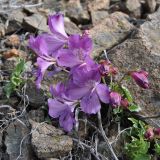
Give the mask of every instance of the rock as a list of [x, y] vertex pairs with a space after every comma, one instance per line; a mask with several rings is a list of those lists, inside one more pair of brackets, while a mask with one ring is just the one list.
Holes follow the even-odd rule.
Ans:
[[34, 14], [28, 17], [25, 17], [23, 22], [23, 26], [27, 31], [36, 32], [34, 31], [39, 30], [43, 32], [49, 32], [49, 29], [47, 25], [47, 19], [46, 17], [39, 14]]
[[[129, 70], [135, 70], [135, 68], [140, 68], [145, 70], [149, 73], [150, 89], [145, 90], [139, 87], [132, 81], [128, 86], [130, 89], [135, 98], [136, 103], [140, 105], [142, 109], [141, 113], [139, 113], [143, 116], [150, 116], [157, 115], [160, 111], [160, 78], [158, 72], [159, 74], [160, 68], [160, 47], [159, 43], [160, 39], [160, 19], [155, 17], [153, 18], [152, 16], [153, 19], [144, 23], [133, 37], [132, 39], [129, 39], [119, 45], [109, 52], [109, 57], [112, 62], [118, 67], [120, 71]], [[152, 120], [153, 119], [147, 120], [149, 121], [147, 122], [156, 127], [160, 127], [160, 118], [159, 118]]]
[[26, 15], [23, 11], [24, 10], [20, 9], [18, 10], [13, 10], [11, 14], [9, 15], [11, 16], [10, 19], [15, 20], [15, 21], [20, 23], [21, 24], [22, 23], [24, 18]]
[[37, 88], [35, 84], [33, 82], [29, 82], [26, 89], [26, 95], [28, 96], [29, 102], [33, 109], [36, 109], [45, 104], [45, 99], [43, 90]]
[[57, 158], [61, 156], [62, 157], [68, 154], [72, 149], [73, 144], [72, 139], [68, 136], [62, 134], [64, 134], [62, 130], [58, 129], [57, 129], [53, 126], [49, 125], [45, 123], [37, 123], [33, 121], [30, 121], [32, 125], [32, 130], [36, 128], [37, 129], [33, 132], [32, 133], [32, 143], [33, 149], [36, 154], [38, 158]]
[[2, 70], [4, 70], [9, 73], [11, 73], [13, 68], [15, 68], [17, 62], [17, 58], [16, 57], [13, 57], [5, 59], [5, 61], [3, 63]]
[[[28, 58], [27, 57], [26, 51], [25, 53], [24, 51], [13, 48], [14, 49], [11, 49], [5, 52], [3, 52], [3, 57], [6, 59], [8, 60], [6, 61], [11, 60], [15, 61], [15, 65], [17, 61], [18, 60], [14, 57], [19, 57], [24, 59]], [[7, 67], [8, 69], [9, 67], [10, 66]], [[9, 68], [11, 69], [12, 69], [14, 68]]]
[[9, 105], [0, 105], [0, 119], [2, 120], [3, 119], [7, 119], [12, 118], [10, 117], [11, 113], [15, 113], [16, 110]]
[[149, 13], [153, 13], [155, 11], [156, 7], [156, 0], [146, 0], [146, 8]]
[[136, 18], [140, 18], [141, 16], [141, 4], [139, 0], [125, 0], [127, 1], [123, 3], [126, 3], [124, 4], [125, 6], [124, 10], [127, 10], [130, 15], [136, 17]]
[[4, 22], [3, 22], [5, 25], [5, 33], [8, 34], [12, 33], [20, 29], [21, 27], [22, 22], [24, 17], [26, 16], [21, 9], [17, 9], [17, 10], [10, 11], [12, 12], [8, 14], [3, 14], [2, 16], [4, 20]]
[[87, 3], [90, 3], [88, 5], [89, 11], [105, 10], [107, 10], [109, 8], [110, 0], [91, 0]]
[[18, 47], [20, 44], [20, 40], [18, 35], [14, 34], [8, 37], [6, 42], [5, 43], [6, 45], [12, 47], [13, 46]]
[[158, 12], [155, 12], [151, 14], [150, 13], [147, 17], [148, 20], [153, 20], [151, 21], [155, 20], [158, 20], [160, 16], [160, 6], [157, 11]]
[[64, 1], [50, 0], [43, 0], [43, 8], [45, 9], [49, 9], [53, 12], [54, 12], [64, 11]]
[[76, 24], [69, 20], [70, 19], [65, 18], [64, 22], [65, 28], [66, 33], [70, 35], [73, 34], [81, 34], [81, 31]]
[[7, 59], [13, 57], [18, 57], [19, 55], [19, 51], [16, 49], [15, 48], [8, 50], [8, 51], [3, 53], [3, 57]]
[[5, 27], [3, 23], [0, 23], [0, 37], [3, 37], [5, 34]]
[[120, 12], [116, 12], [112, 14], [111, 14], [100, 23], [96, 25], [91, 29], [89, 31], [94, 43], [93, 57], [96, 56], [98, 56], [103, 50], [108, 49], [114, 46], [124, 40], [131, 32], [133, 28], [133, 25], [126, 19], [129, 18], [127, 15]]
[[28, 16], [33, 14], [38, 13], [38, 11], [36, 7], [30, 7], [32, 8], [28, 7], [24, 7], [23, 10]]
[[109, 15], [107, 11], [91, 11], [91, 17], [93, 25], [95, 25], [99, 22], [103, 20], [105, 18], [109, 16], [107, 15]]
[[53, 158], [45, 158], [45, 160], [59, 160], [61, 159]]
[[45, 120], [44, 110], [40, 109], [36, 109], [38, 110], [31, 110], [28, 114], [29, 119], [30, 119], [36, 122], [41, 123], [39, 122], [44, 122]]
[[90, 21], [90, 17], [88, 11], [83, 9], [82, 4], [81, 6], [80, 0], [70, 0], [65, 4], [65, 8], [66, 16], [70, 18], [71, 20], [77, 24], [85, 24], [89, 22]]
[[[5, 143], [6, 148], [6, 152], [9, 156], [9, 160], [16, 160], [20, 153], [20, 148], [21, 142], [24, 137], [26, 137], [23, 141], [21, 148], [21, 155], [19, 159], [22, 160], [28, 160], [32, 159], [31, 156], [29, 135], [28, 138], [27, 135], [29, 134], [29, 130], [27, 126], [26, 125], [23, 120], [21, 120], [22, 122], [21, 124], [20, 121], [12, 122], [6, 130]], [[24, 122], [24, 126], [23, 124]]]

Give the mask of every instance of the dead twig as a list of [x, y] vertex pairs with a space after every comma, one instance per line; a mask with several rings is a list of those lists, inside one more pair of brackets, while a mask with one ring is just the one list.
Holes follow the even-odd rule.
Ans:
[[103, 138], [105, 141], [111, 153], [115, 160], [119, 160], [118, 159], [110, 143], [109, 144], [109, 140], [105, 133], [105, 132], [102, 125], [101, 115], [100, 110], [97, 114], [98, 119], [99, 129]]

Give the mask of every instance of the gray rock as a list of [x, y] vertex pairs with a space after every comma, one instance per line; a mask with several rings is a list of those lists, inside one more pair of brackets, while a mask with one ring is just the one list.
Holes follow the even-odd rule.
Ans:
[[133, 25], [127, 20], [128, 16], [127, 15], [120, 12], [115, 12], [106, 18], [100, 23], [96, 25], [91, 29], [90, 28], [90, 33], [93, 40], [94, 44], [93, 56], [98, 56], [104, 49], [108, 49], [119, 43], [127, 37], [131, 32], [133, 28]]
[[99, 22], [103, 20], [105, 18], [109, 16], [107, 15], [109, 15], [107, 11], [92, 11], [91, 9], [91, 17], [93, 25], [95, 25]]
[[41, 123], [39, 122], [44, 122], [45, 120], [44, 110], [40, 109], [36, 109], [38, 110], [31, 110], [28, 114], [29, 119], [30, 119], [36, 122]]
[[11, 11], [9, 14], [4, 14], [2, 15], [3, 19], [3, 23], [5, 24], [5, 33], [7, 34], [12, 33], [20, 29], [21, 27], [22, 22], [24, 17], [26, 16], [21, 9], [19, 9]]
[[66, 16], [68, 17], [74, 22], [80, 24], [78, 23], [84, 24], [89, 22], [90, 21], [90, 17], [88, 11], [83, 8], [80, 2], [80, 0], [76, 0], [76, 1], [71, 0], [69, 1], [65, 4], [65, 8]]
[[49, 29], [47, 23], [47, 19], [46, 17], [39, 14], [34, 14], [28, 17], [25, 17], [23, 22], [23, 26], [27, 31], [36, 32], [34, 31], [39, 30], [43, 32], [49, 32]]
[[0, 23], [0, 37], [3, 37], [5, 34], [5, 25], [2, 23]]
[[30, 121], [32, 126], [32, 130], [35, 129], [35, 130], [32, 134], [32, 144], [34, 151], [36, 154], [38, 158], [57, 158], [61, 156], [61, 157], [67, 155], [72, 149], [73, 144], [72, 139], [68, 136], [62, 134], [64, 134], [62, 130], [58, 129], [57, 129], [53, 126], [49, 125], [45, 123], [37, 123], [33, 121]]
[[65, 29], [66, 33], [70, 35], [73, 34], [81, 34], [81, 31], [76, 24], [69, 20], [70, 19], [65, 18], [64, 21]]
[[2, 69], [5, 70], [9, 73], [11, 73], [13, 68], [15, 68], [17, 62], [17, 58], [15, 57], [10, 57], [12, 58], [5, 59], [4, 63], [3, 64]]
[[[160, 47], [159, 43], [160, 39], [160, 19], [153, 18], [151, 21], [146, 22], [142, 25], [141, 26], [136, 35], [131, 39], [126, 40], [126, 41], [119, 45], [109, 52], [109, 57], [112, 62], [118, 67], [120, 71], [130, 70], [134, 70], [137, 68], [145, 69], [149, 73], [150, 89], [146, 90], [142, 89], [139, 87], [132, 81], [128, 86], [132, 92], [135, 98], [135, 101], [141, 106], [142, 110], [140, 114], [144, 116], [148, 116], [157, 115], [160, 111], [160, 79], [159, 75], [160, 69]], [[153, 120], [151, 119], [147, 122], [156, 127], [160, 127], [160, 118], [158, 118]]]
[[89, 12], [90, 11], [105, 10], [107, 10], [108, 9], [110, 4], [110, 0], [89, 0], [88, 3]]
[[64, 11], [64, 7], [63, 3], [64, 5], [63, 1], [55, 0], [43, 0], [43, 8], [52, 10], [52, 12], [56, 12], [55, 11], [57, 12], [60, 11]]
[[153, 20], [151, 21], [155, 20], [158, 20], [160, 16], [160, 6], [157, 11], [158, 12], [155, 12], [151, 14], [150, 13], [147, 17], [148, 20]]
[[[19, 159], [22, 160], [29, 160], [31, 159], [30, 148], [30, 143], [29, 136], [27, 137], [28, 133], [29, 135], [29, 130], [27, 126], [25, 125], [24, 121], [23, 120], [21, 124], [20, 121], [16, 121], [16, 122], [11, 123], [7, 129], [6, 132], [7, 133], [5, 139], [6, 152], [9, 156], [9, 160], [16, 160], [20, 153], [20, 145], [21, 147], [21, 155]], [[23, 142], [21, 146], [21, 142], [24, 137], [26, 137]], [[24, 123], [24, 125], [22, 124]]]
[[34, 83], [30, 82], [29, 84], [28, 82], [28, 85], [26, 89], [26, 95], [27, 95], [31, 106], [35, 109], [36, 109], [45, 104], [45, 99], [43, 90], [39, 89], [37, 89], [36, 85]]
[[146, 0], [146, 6], [147, 10], [149, 13], [153, 13], [155, 11], [156, 7], [156, 0]]
[[125, 4], [125, 8], [123, 9], [126, 9], [130, 15], [136, 17], [136, 18], [140, 18], [141, 16], [141, 4], [139, 0], [126, 0]]

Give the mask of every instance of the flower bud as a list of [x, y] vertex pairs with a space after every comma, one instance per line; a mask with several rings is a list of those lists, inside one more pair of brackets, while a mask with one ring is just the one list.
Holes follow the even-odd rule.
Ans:
[[111, 106], [115, 108], [119, 106], [120, 106], [121, 102], [121, 95], [119, 93], [115, 92], [110, 92], [110, 102]]
[[121, 106], [126, 109], [128, 109], [129, 103], [127, 99], [122, 99], [121, 102]]
[[131, 77], [134, 79], [137, 84], [138, 85], [143, 88], [145, 89], [149, 88], [149, 84], [148, 77], [147, 79], [148, 73], [145, 71], [140, 71], [136, 72], [138, 71], [134, 71], [130, 73]]
[[155, 130], [154, 128], [154, 132], [156, 136], [160, 137], [160, 128], [156, 128]]
[[109, 74], [113, 74], [113, 75], [117, 74], [118, 70], [117, 68], [112, 66], [110, 61], [108, 60], [102, 60], [100, 61], [99, 70], [101, 75], [104, 76]]
[[154, 136], [153, 128], [148, 128], [144, 135], [146, 139], [151, 140], [155, 137]]

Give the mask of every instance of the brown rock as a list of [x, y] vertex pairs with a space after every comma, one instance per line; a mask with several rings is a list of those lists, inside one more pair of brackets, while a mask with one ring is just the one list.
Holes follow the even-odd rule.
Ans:
[[120, 12], [116, 12], [110, 15], [106, 18], [100, 23], [96, 25], [91, 29], [90, 28], [90, 33], [93, 40], [94, 44], [93, 56], [98, 56], [103, 50], [108, 49], [119, 43], [127, 37], [131, 32], [133, 28], [133, 25], [130, 23], [129, 23], [127, 19], [128, 17], [127, 15]]
[[72, 149], [73, 144], [72, 140], [69, 136], [63, 135], [63, 131], [55, 128], [54, 126], [49, 125], [45, 123], [37, 123], [33, 121], [31, 121], [32, 127], [32, 129], [36, 129], [35, 130], [32, 134], [32, 145], [35, 152], [38, 158], [56, 158], [64, 156], [69, 153]]
[[[25, 59], [26, 59], [27, 55], [25, 51], [24, 53], [24, 51], [13, 48], [14, 49], [11, 49], [3, 53], [3, 57], [9, 60], [9, 59], [13, 60], [11, 59], [15, 57], [19, 57]], [[16, 59], [15, 60], [16, 62]]]
[[[117, 66], [118, 66], [120, 71], [130, 70], [134, 70], [138, 68], [146, 70], [149, 74], [150, 88], [151, 89], [145, 90], [139, 87], [133, 82], [128, 85], [132, 93], [135, 97], [135, 101], [142, 107], [141, 115], [151, 116], [160, 113], [160, 79], [159, 75], [160, 69], [160, 48], [159, 44], [160, 38], [160, 19], [153, 18], [151, 21], [147, 22], [144, 23], [140, 28], [138, 32], [134, 37], [134, 38], [126, 40], [126, 41], [119, 45], [114, 49], [109, 52], [109, 57], [112, 62]], [[150, 118], [149, 123], [157, 127], [160, 127], [160, 118], [158, 118], [153, 120], [151, 119]]]
[[14, 34], [8, 37], [6, 42], [5, 42], [7, 46], [12, 46], [10, 47], [15, 46], [16, 47], [20, 45], [20, 40], [18, 35]]
[[18, 57], [19, 55], [19, 51], [17, 49], [13, 48], [14, 49], [8, 50], [8, 51], [3, 53], [3, 56], [7, 59], [13, 57]]

